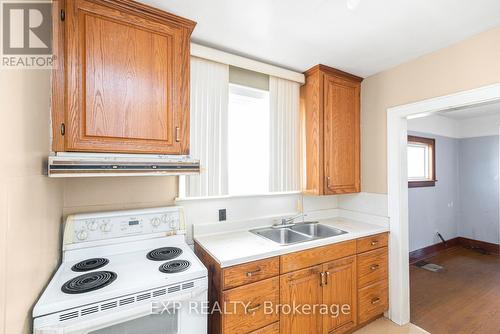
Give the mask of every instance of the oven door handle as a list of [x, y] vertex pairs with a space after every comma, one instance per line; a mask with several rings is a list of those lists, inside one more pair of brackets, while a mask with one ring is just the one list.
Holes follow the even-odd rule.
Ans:
[[156, 302], [157, 303], [169, 303], [169, 305], [176, 306], [175, 302], [179, 302], [188, 301], [202, 293], [206, 291], [207, 287], [200, 287], [184, 294], [178, 295], [171, 299], [157, 299], [153, 301], [120, 310], [94, 318], [90, 319], [83, 319], [80, 321], [60, 327], [43, 328], [34, 330], [34, 334], [86, 334], [90, 332], [109, 327], [125, 322], [154, 314], [158, 314], [154, 312]]

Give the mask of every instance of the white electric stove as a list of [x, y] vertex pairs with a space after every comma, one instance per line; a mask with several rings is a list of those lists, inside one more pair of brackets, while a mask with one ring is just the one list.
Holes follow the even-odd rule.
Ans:
[[164, 207], [159, 208], [74, 215], [67, 218], [64, 234], [62, 263], [34, 308], [34, 333], [42, 334], [116, 334], [176, 334], [207, 333], [206, 305], [207, 301], [207, 270], [185, 242], [185, 229], [182, 207]]

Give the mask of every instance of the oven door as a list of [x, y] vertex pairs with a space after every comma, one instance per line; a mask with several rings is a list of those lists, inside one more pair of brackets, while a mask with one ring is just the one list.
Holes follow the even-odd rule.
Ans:
[[203, 334], [207, 333], [207, 317], [203, 310], [203, 306], [207, 299], [207, 292], [206, 288], [175, 298], [175, 302], [167, 300], [156, 300], [112, 313], [93, 318], [80, 321], [61, 327], [42, 328], [34, 331], [35, 334], [194, 334]]

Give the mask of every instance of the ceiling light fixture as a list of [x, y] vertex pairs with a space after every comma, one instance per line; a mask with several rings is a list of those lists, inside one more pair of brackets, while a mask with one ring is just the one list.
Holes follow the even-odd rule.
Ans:
[[347, 4], [346, 4], [348, 9], [352, 11], [356, 10], [359, 5], [361, 1], [362, 0], [347, 0]]

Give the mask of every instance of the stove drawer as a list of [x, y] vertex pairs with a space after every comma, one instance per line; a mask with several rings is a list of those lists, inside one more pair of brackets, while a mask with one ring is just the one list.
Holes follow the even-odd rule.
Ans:
[[[239, 333], [237, 334], [248, 333], [260, 329], [275, 322], [279, 321], [279, 314], [275, 309], [279, 302], [279, 277], [269, 279], [265, 280], [229, 290], [223, 292], [223, 301], [226, 309], [226, 313], [223, 317], [223, 333], [226, 334]], [[270, 305], [274, 305], [273, 312], [267, 312], [266, 310]]]
[[265, 259], [226, 268], [223, 269], [223, 288], [224, 290], [259, 281], [264, 279], [273, 277], [279, 275], [279, 257], [275, 257], [273, 258]]

